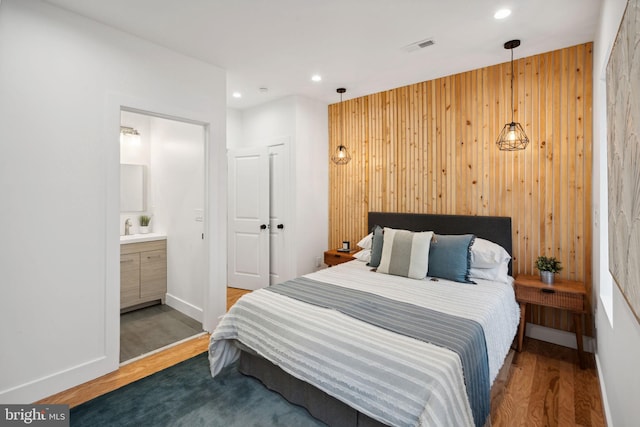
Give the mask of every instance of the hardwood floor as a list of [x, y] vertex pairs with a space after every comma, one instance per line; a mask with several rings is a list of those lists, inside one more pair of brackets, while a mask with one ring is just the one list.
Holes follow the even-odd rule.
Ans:
[[247, 293], [252, 292], [247, 290], [229, 287], [227, 289], [227, 310], [242, 296]]
[[586, 353], [587, 369], [580, 369], [577, 350], [525, 337], [523, 352], [517, 353], [511, 368], [510, 378], [501, 401], [491, 412], [492, 426], [499, 426], [605, 426], [600, 387], [593, 354]]
[[[580, 370], [576, 350], [532, 339], [526, 337], [522, 353], [516, 354], [509, 379], [500, 402], [492, 406], [491, 415], [493, 427], [531, 426], [589, 426], [596, 427], [605, 426], [600, 389], [593, 355], [589, 353], [587, 369]], [[68, 404], [73, 407], [100, 395], [111, 391], [199, 354], [207, 351], [209, 335], [207, 334], [124, 366], [117, 371], [35, 403], [57, 403]], [[228, 288], [227, 307], [229, 308], [244, 294], [248, 292], [240, 289]]]

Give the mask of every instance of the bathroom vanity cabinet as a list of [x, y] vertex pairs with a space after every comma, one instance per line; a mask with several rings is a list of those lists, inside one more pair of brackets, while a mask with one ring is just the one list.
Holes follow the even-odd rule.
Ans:
[[167, 281], [166, 240], [155, 240], [151, 241], [121, 244], [120, 273], [121, 292], [120, 301], [121, 311], [125, 311], [129, 308], [159, 300], [164, 304], [166, 295]]

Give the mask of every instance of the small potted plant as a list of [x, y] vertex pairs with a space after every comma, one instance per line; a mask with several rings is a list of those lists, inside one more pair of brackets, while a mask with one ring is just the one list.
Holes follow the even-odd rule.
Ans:
[[540, 272], [541, 281], [546, 284], [554, 284], [554, 274], [560, 272], [562, 269], [561, 262], [554, 257], [539, 256], [536, 261], [536, 266]]
[[141, 215], [139, 218], [140, 228], [140, 232], [141, 234], [145, 234], [149, 233], [149, 225], [151, 218], [150, 216], [145, 215]]

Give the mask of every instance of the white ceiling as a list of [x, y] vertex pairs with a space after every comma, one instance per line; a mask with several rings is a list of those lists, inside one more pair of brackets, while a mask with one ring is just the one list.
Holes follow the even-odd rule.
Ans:
[[[289, 95], [304, 95], [330, 104], [340, 100], [335, 88], [347, 87], [344, 100], [486, 66], [509, 61], [511, 53], [503, 48], [504, 42], [515, 38], [523, 40], [521, 46], [514, 50], [515, 59], [594, 40], [602, 0], [106, 0], [46, 0], [47, 2], [220, 67], [227, 71], [227, 97], [229, 107], [243, 109]], [[408, 53], [405, 46], [431, 37], [436, 45]], [[504, 7], [512, 9], [512, 15], [502, 21], [493, 18], [495, 11]], [[324, 79], [317, 84], [309, 79], [317, 72]], [[235, 90], [242, 93], [241, 100], [230, 96]], [[259, 92], [261, 87], [268, 88], [268, 93]]]

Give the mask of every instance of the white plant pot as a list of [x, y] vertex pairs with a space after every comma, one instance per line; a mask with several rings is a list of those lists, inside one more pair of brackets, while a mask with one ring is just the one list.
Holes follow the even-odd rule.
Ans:
[[555, 273], [548, 271], [540, 271], [540, 277], [542, 282], [546, 284], [552, 284], [554, 283], [554, 279]]
[[150, 226], [140, 226], [140, 234], [148, 234], [150, 232], [149, 227]]

